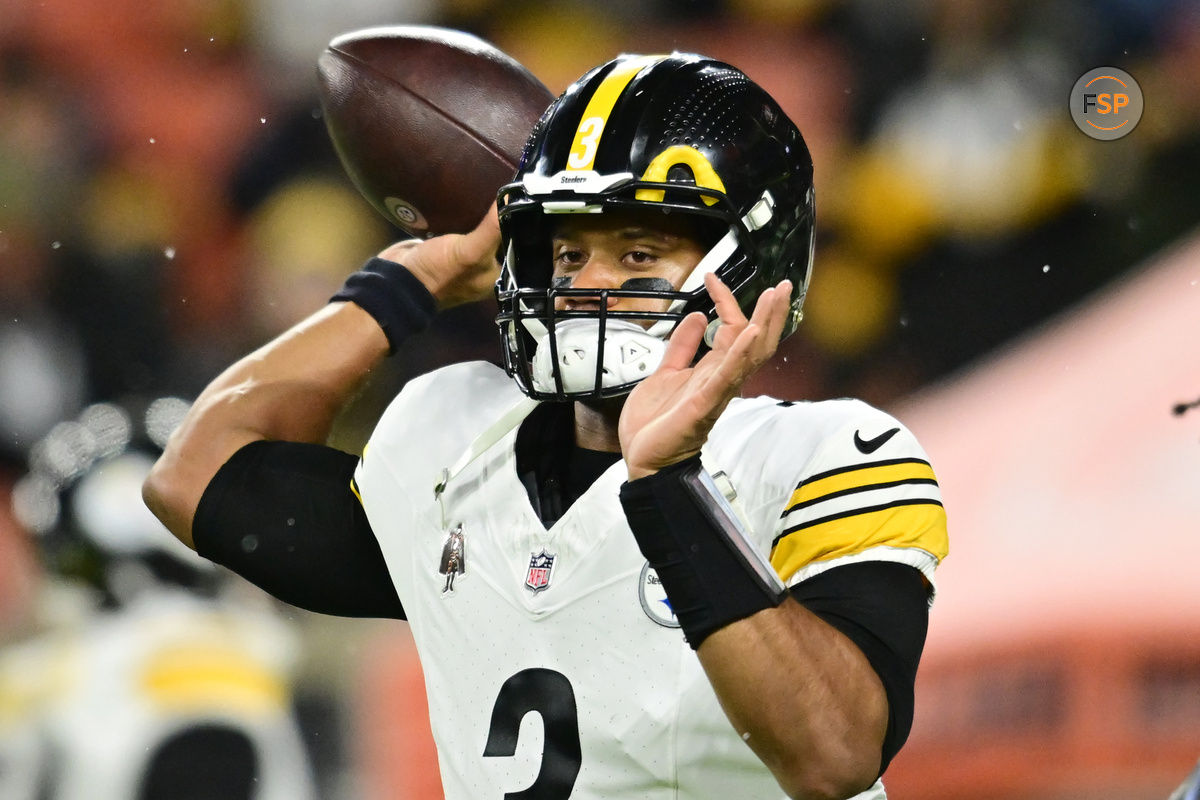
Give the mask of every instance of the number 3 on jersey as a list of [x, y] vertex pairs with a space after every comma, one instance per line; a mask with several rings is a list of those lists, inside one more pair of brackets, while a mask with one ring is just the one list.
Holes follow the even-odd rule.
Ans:
[[510, 757], [515, 755], [521, 721], [528, 712], [535, 711], [541, 716], [544, 729], [544, 752], [541, 766], [534, 783], [522, 791], [505, 793], [504, 800], [565, 800], [570, 796], [582, 761], [577, 709], [573, 688], [565, 676], [555, 671], [543, 668], [530, 668], [514, 674], [500, 688], [492, 713], [488, 737], [483, 754], [487, 757]]

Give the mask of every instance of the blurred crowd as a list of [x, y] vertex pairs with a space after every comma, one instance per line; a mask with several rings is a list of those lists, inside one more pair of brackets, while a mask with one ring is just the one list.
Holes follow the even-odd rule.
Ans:
[[[348, 272], [399, 234], [354, 192], [325, 134], [315, 84], [315, 59], [333, 35], [369, 25], [423, 23], [466, 29], [498, 44], [558, 93], [583, 70], [622, 51], [696, 50], [735, 63], [775, 95], [803, 129], [815, 159], [819, 229], [817, 261], [804, 324], [754, 389], [797, 399], [852, 395], [883, 405], [960, 369], [1130, 270], [1200, 224], [1200, 4], [1192, 0], [911, 0], [261, 0], [0, 0], [0, 641], [27, 634], [45, 580], [38, 542], [7, 500], [12, 486], [30, 469], [36, 443], [97, 402], [141, 411], [163, 396], [189, 401], [222, 367], [325, 302]], [[452, 360], [499, 357], [490, 306], [450, 312], [378, 377], [338, 430], [338, 443], [354, 452], [391, 394], [406, 378]], [[1133, 134], [1114, 142], [1095, 142], [1073, 127], [1066, 98], [1079, 75], [1104, 64], [1120, 67], [1140, 81], [1146, 112]]]

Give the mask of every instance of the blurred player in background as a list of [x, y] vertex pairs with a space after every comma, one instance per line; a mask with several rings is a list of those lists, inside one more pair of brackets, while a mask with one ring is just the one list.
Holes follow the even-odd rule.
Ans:
[[0, 659], [0, 799], [21, 800], [316, 800], [312, 772], [292, 712], [292, 670], [297, 648], [294, 633], [261, 598], [256, 602], [212, 565], [171, 539], [139, 500], [139, 490], [172, 419], [177, 423], [186, 404], [168, 397], [149, 406], [147, 430], [137, 425], [125, 408], [109, 404], [90, 405], [77, 419], [58, 424], [31, 452], [31, 470], [14, 489], [15, 514], [35, 537], [51, 576], [44, 583], [32, 632], [22, 640], [7, 642]]
[[[515, 181], [500, 191], [498, 210], [471, 233], [394, 245], [349, 278], [333, 303], [228, 370], [201, 395], [145, 485], [147, 503], [183, 542], [291, 603], [324, 613], [409, 619], [424, 669], [445, 794], [454, 799], [500, 797], [578, 798], [885, 797], [880, 777], [908, 734], [936, 564], [948, 552], [945, 519], [933, 470], [913, 436], [895, 419], [858, 401], [805, 402], [737, 398], [740, 388], [798, 325], [812, 262], [814, 213], [811, 159], [800, 133], [770, 96], [735, 68], [697, 55], [622, 56], [587, 73], [556, 101], [533, 131]], [[322, 445], [335, 416], [382, 360], [441, 309], [482, 298], [495, 284], [505, 371], [486, 363], [456, 364], [410, 382], [385, 413], [360, 460]], [[522, 722], [530, 710], [540, 715], [540, 734]]]

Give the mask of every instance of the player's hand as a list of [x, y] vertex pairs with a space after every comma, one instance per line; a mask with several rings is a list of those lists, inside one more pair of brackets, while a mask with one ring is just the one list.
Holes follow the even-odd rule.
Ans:
[[739, 392], [746, 379], [774, 354], [789, 311], [792, 284], [786, 280], [760, 295], [750, 319], [746, 319], [732, 293], [713, 273], [705, 275], [705, 285], [714, 302], [721, 323], [711, 350], [691, 366], [706, 329], [705, 315], [696, 312], [683, 319], [671, 336], [659, 369], [633, 389], [624, 405], [619, 422], [619, 438], [631, 481], [698, 453], [716, 421], [731, 399]]
[[494, 205], [475, 229], [465, 234], [446, 234], [426, 240], [406, 240], [393, 244], [380, 253], [379, 257], [402, 264], [428, 289], [442, 309], [487, 298], [492, 292], [500, 268], [494, 257], [501, 242], [496, 206]]

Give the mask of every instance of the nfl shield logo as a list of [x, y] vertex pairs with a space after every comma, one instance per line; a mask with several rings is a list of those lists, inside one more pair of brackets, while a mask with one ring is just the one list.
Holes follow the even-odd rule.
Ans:
[[549, 586], [556, 555], [547, 553], [544, 549], [538, 553], [532, 554], [525, 581], [525, 587], [535, 594], [545, 589]]

